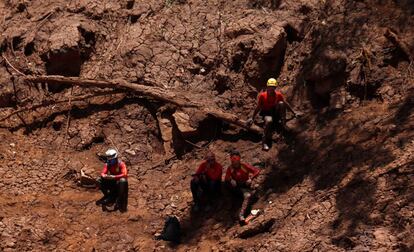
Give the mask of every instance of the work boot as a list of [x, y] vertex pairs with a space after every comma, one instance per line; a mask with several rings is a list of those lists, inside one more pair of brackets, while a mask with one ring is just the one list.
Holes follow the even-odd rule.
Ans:
[[104, 199], [102, 203], [102, 204], [107, 206], [111, 206], [116, 202], [116, 198], [112, 197], [108, 197]]
[[96, 205], [100, 205], [104, 204], [107, 199], [107, 196], [103, 196], [102, 198], [96, 201]]
[[122, 178], [119, 182], [119, 189], [117, 203], [118, 208], [121, 212], [125, 212], [127, 211], [128, 199], [128, 184], [126, 179]]
[[270, 127], [272, 126], [268, 125], [266, 126], [265, 127], [264, 133], [262, 137], [262, 141], [263, 147], [261, 148], [265, 151], [268, 151], [270, 149], [267, 143], [271, 140], [272, 133]]

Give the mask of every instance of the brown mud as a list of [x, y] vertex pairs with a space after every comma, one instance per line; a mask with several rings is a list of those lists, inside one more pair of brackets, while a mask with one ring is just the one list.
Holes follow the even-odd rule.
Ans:
[[[256, 0], [228, 1], [219, 0], [111, 1], [80, 0], [66, 1], [40, 1], [4, 0], [0, 3], [0, 189], [0, 251], [358, 251], [414, 251], [414, 213], [414, 4], [407, 0], [325, 0], [276, 1]], [[201, 113], [191, 113], [176, 106], [128, 91], [23, 82], [24, 76], [58, 75], [100, 80], [121, 80], [161, 88], [179, 96], [186, 95], [247, 120], [252, 114], [257, 93], [269, 77], [278, 77], [282, 91], [302, 117], [287, 122], [293, 133], [283, 137], [275, 135], [273, 147], [267, 154], [261, 151], [260, 136]], [[257, 180], [258, 192], [253, 207], [264, 212], [247, 226], [240, 227], [235, 218], [237, 207], [231, 204], [226, 193], [214, 211], [201, 214], [191, 213], [192, 200], [189, 185], [192, 174], [208, 150], [214, 151], [223, 166], [229, 165], [228, 154], [233, 147], [241, 151], [243, 160], [261, 167], [262, 171]], [[127, 213], [102, 211], [94, 202], [102, 196], [98, 190], [79, 187], [73, 176], [82, 169], [97, 177], [103, 165], [96, 155], [110, 146], [118, 148], [129, 169], [129, 207]], [[162, 228], [165, 217], [173, 214], [180, 218], [184, 231], [182, 244], [176, 245], [153, 239]], [[21, 108], [21, 112], [8, 116]]]

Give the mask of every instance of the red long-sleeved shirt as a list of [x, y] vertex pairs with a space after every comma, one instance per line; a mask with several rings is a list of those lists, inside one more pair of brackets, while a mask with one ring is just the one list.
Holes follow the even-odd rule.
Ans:
[[114, 175], [115, 175], [115, 180], [118, 180], [122, 178], [127, 178], [127, 170], [126, 166], [124, 162], [121, 161], [117, 164], [113, 166], [108, 166], [106, 163], [103, 170], [101, 174], [103, 177], [105, 174]]
[[241, 167], [238, 169], [236, 169], [231, 166], [228, 167], [226, 172], [225, 181], [229, 181], [231, 179], [235, 180], [235, 181], [244, 183], [245, 182], [249, 179], [249, 174], [252, 174], [251, 177], [252, 178], [256, 177], [260, 172], [261, 171], [257, 168], [246, 163], [241, 163]]
[[222, 165], [217, 162], [216, 162], [210, 167], [208, 167], [208, 163], [207, 161], [203, 161], [205, 162], [201, 163], [197, 170], [195, 174], [199, 175], [200, 174], [206, 174], [207, 177], [212, 180], [221, 180], [223, 167], [222, 166]]

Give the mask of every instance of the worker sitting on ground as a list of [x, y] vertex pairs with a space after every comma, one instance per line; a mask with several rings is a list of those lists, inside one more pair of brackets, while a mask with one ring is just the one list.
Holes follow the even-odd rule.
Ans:
[[114, 149], [108, 149], [105, 154], [106, 159], [106, 163], [99, 179], [98, 180], [99, 187], [104, 195], [101, 199], [96, 202], [97, 206], [101, 204], [105, 206], [110, 205], [115, 203], [115, 209], [119, 209], [121, 212], [125, 212], [127, 209], [128, 192], [127, 171], [126, 164], [118, 159], [118, 152]]
[[239, 215], [239, 220], [241, 225], [247, 224], [245, 221], [245, 215], [248, 207], [250, 203], [250, 199], [252, 195], [252, 179], [256, 177], [259, 174], [260, 170], [246, 163], [242, 163], [240, 159], [241, 159], [239, 151], [232, 151], [230, 157], [231, 161], [231, 165], [227, 169], [225, 177], [225, 181], [231, 192], [237, 197], [241, 197], [243, 200]]
[[263, 118], [265, 123], [264, 128], [264, 132], [262, 140], [263, 150], [269, 150], [269, 142], [271, 139], [274, 126], [280, 126], [282, 130], [286, 130], [286, 107], [293, 113], [296, 118], [296, 114], [297, 115], [288, 102], [284, 98], [281, 92], [276, 91], [277, 83], [276, 79], [270, 78], [267, 82], [267, 89], [259, 93], [258, 98], [258, 102], [251, 119], [247, 120], [247, 125], [251, 126], [260, 110], [260, 114]]
[[[193, 196], [194, 204], [194, 210], [197, 211], [206, 203], [205, 210], [208, 211], [212, 202], [220, 193], [221, 189], [222, 165], [216, 161], [214, 153], [210, 152], [206, 155], [205, 160], [198, 168], [191, 181], [191, 191]], [[207, 202], [203, 202], [204, 199]]]

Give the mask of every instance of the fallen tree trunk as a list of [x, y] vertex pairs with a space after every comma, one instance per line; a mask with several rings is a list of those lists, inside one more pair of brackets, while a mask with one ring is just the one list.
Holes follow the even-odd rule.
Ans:
[[178, 95], [170, 91], [157, 87], [147, 86], [139, 84], [128, 82], [124, 80], [110, 80], [112, 81], [82, 79], [77, 77], [49, 76], [24, 76], [24, 80], [35, 83], [47, 83], [51, 85], [60, 85], [64, 84], [69, 85], [74, 85], [86, 87], [108, 88], [128, 90], [135, 92], [141, 95], [153, 98], [164, 102], [173, 104], [181, 108], [194, 109], [221, 120], [256, 133], [261, 134], [263, 129], [255, 125], [249, 127], [246, 125], [246, 121], [242, 120], [237, 116], [233, 114], [225, 112], [217, 108], [214, 108], [208, 105], [210, 103], [196, 102], [183, 95]]
[[53, 75], [49, 76], [28, 76], [24, 77], [25, 80], [30, 82], [37, 83], [47, 83], [53, 85], [74, 85], [87, 87], [110, 88], [129, 90], [137, 92], [145, 96], [153, 97], [155, 99], [174, 104], [178, 106], [192, 107], [197, 106], [186, 97], [180, 97], [173, 93], [164, 90], [158, 87], [154, 87], [137, 84], [128, 82], [120, 79], [116, 80], [106, 81], [83, 79], [76, 77], [68, 77]]
[[258, 126], [253, 124], [250, 128], [246, 125], [246, 121], [242, 120], [237, 116], [233, 114], [225, 112], [215, 109], [210, 109], [206, 108], [202, 110], [207, 114], [221, 120], [240, 127], [246, 129], [247, 129], [253, 132], [260, 134], [262, 133], [262, 129]]

